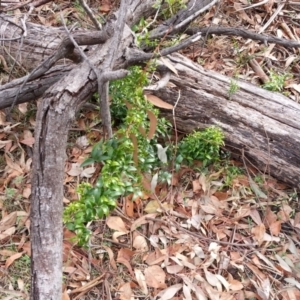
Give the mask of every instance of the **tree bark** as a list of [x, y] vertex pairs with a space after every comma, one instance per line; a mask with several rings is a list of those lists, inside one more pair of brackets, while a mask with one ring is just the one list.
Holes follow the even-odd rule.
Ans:
[[[177, 127], [186, 132], [210, 125], [219, 125], [226, 134], [226, 145], [229, 150], [240, 157], [244, 154], [247, 159], [258, 167], [261, 171], [269, 173], [273, 176], [295, 187], [300, 188], [300, 179], [297, 175], [300, 170], [300, 157], [297, 153], [297, 146], [300, 139], [299, 134], [300, 130], [298, 122], [299, 104], [280, 94], [267, 91], [245, 82], [239, 82], [240, 89], [229, 98], [230, 79], [226, 77], [211, 71], [206, 71], [182, 56], [174, 55], [169, 56], [180, 76], [172, 75], [171, 82], [181, 89], [181, 97], [176, 112]], [[50, 70], [37, 81], [27, 83], [18, 98], [19, 103], [27, 101], [42, 96], [45, 90], [71, 70], [75, 65], [58, 66]], [[11, 104], [19, 88], [20, 80], [18, 79], [0, 88], [0, 108], [5, 108]], [[165, 87], [153, 93], [168, 102], [177, 99], [176, 90]], [[47, 28], [45, 36], [49, 39], [55, 34], [56, 28], [53, 33], [51, 28]], [[39, 46], [39, 41], [34, 39], [34, 35], [29, 31], [31, 43]], [[48, 40], [44, 39], [40, 47], [50, 44]], [[36, 53], [40, 53], [39, 47], [35, 45]], [[84, 84], [81, 80], [78, 84]], [[51, 51], [46, 52], [51, 55]], [[171, 115], [167, 114], [171, 120]]]
[[[296, 187], [300, 188], [300, 180], [298, 176], [300, 169], [300, 160], [297, 149], [300, 139], [300, 126], [297, 122], [300, 110], [300, 105], [279, 94], [269, 92], [244, 82], [238, 82], [240, 89], [235, 93], [229, 96], [230, 79], [216, 73], [204, 70], [181, 55], [171, 55], [169, 58], [180, 76], [171, 75], [170, 81], [177, 88], [166, 86], [152, 93], [173, 105], [178, 97], [178, 89], [182, 90], [176, 111], [177, 127], [187, 132], [210, 125], [219, 125], [226, 134], [226, 144], [234, 152], [243, 155], [264, 171], [268, 171], [273, 175]], [[35, 137], [34, 162], [32, 178], [31, 219], [32, 253], [32, 286], [31, 299], [60, 299], [62, 280], [62, 215], [63, 181], [66, 141], [68, 129], [76, 111], [84, 101], [97, 90], [97, 78], [90, 65], [85, 61], [77, 65], [57, 66], [38, 79], [27, 83], [22, 90], [19, 97], [23, 102], [43, 95], [43, 100], [38, 109]], [[23, 71], [30, 71], [39, 63], [58, 49], [66, 35], [62, 29], [47, 28], [38, 29], [31, 24], [28, 28], [28, 38], [24, 39], [24, 46], [16, 63]], [[133, 37], [130, 31], [124, 30], [122, 45], [111, 45], [109, 41], [100, 46], [94, 46], [87, 56], [95, 68], [101, 69], [111, 48], [118, 49], [113, 68], [117, 70], [128, 65], [126, 50], [132, 49]], [[131, 0], [128, 9], [127, 24], [131, 24], [140, 18], [144, 13], [152, 10], [154, 0]], [[16, 80], [0, 87], [0, 108], [7, 107], [15, 94], [19, 92], [20, 81]], [[12, 47], [0, 47], [0, 54], [12, 65], [18, 54], [18, 46]], [[10, 39], [21, 33], [14, 32], [9, 35], [7, 29], [11, 24], [7, 22], [2, 23], [0, 18], [0, 34]], [[167, 27], [155, 33], [161, 35]], [[164, 112], [172, 120], [172, 114]], [[190, 1], [189, 6], [199, 2]], [[43, 35], [36, 34], [36, 30]], [[7, 41], [9, 45], [14, 43]]]
[[[85, 61], [79, 64], [47, 90], [38, 109], [35, 133], [35, 140], [32, 179], [31, 214], [31, 286], [31, 300], [54, 300], [61, 299], [62, 293], [62, 242], [63, 182], [66, 143], [69, 126], [81, 104], [97, 90], [97, 77], [90, 64], [100, 69], [106, 58], [111, 48], [117, 49], [114, 56], [115, 66], [119, 70], [124, 62], [123, 52], [133, 41], [133, 37], [130, 31], [125, 26], [122, 41], [117, 45], [113, 44], [114, 39], [110, 40], [99, 46], [95, 46], [94, 50], [89, 56], [89, 62]], [[138, 7], [139, 1], [133, 0], [128, 8], [134, 12], [134, 7]], [[152, 9], [153, 2], [145, 0], [141, 5], [146, 9], [147, 5]]]
[[[179, 75], [171, 74], [170, 82], [177, 88], [166, 87], [152, 93], [167, 102], [174, 104], [178, 96], [178, 88], [182, 92], [176, 110], [176, 126], [183, 131], [188, 132], [211, 125], [219, 126], [224, 132], [226, 136], [226, 148], [241, 158], [244, 154], [246, 163], [251, 162], [260, 170], [273, 176], [289, 184], [293, 187], [300, 189], [300, 157], [298, 148], [300, 143], [300, 126], [299, 121], [300, 105], [288, 98], [278, 93], [274, 93], [242, 81], [233, 80], [240, 88], [231, 96], [229, 92], [232, 79], [212, 71], [206, 71], [200, 66], [193, 63], [182, 55], [175, 54], [169, 57]], [[172, 113], [166, 111], [165, 115], [173, 121]]]
[[[179, 129], [187, 133], [211, 125], [217, 125], [225, 132], [227, 149], [241, 158], [242, 155], [262, 171], [271, 175], [285, 182], [294, 187], [300, 188], [300, 180], [298, 176], [300, 172], [300, 157], [298, 147], [300, 140], [300, 126], [298, 120], [300, 105], [280, 94], [267, 91], [246, 82], [236, 81], [240, 87], [238, 91], [230, 96], [229, 92], [231, 79], [214, 72], [205, 70], [179, 54], [169, 56], [180, 76], [171, 75], [171, 82], [181, 90], [181, 96], [176, 111], [176, 122]], [[31, 89], [24, 89], [24, 97], [20, 96], [19, 101], [24, 102], [42, 95], [44, 86], [36, 82], [30, 82]], [[19, 86], [10, 89], [0, 88], [0, 107], [4, 108], [10, 105]], [[174, 104], [177, 94], [175, 89], [164, 87], [153, 93], [167, 102]], [[50, 77], [46, 76], [45, 81], [50, 87], [50, 83], [61, 78], [62, 71]], [[165, 111], [165, 115], [172, 121], [172, 114]], [[26, 93], [31, 90], [35, 93]]]
[[[240, 89], [229, 97], [230, 83], [231, 79], [211, 71], [206, 71], [198, 65], [191, 63], [191, 61], [180, 55], [169, 56], [180, 76], [171, 75], [171, 82], [181, 89], [181, 97], [176, 112], [177, 127], [186, 132], [190, 132], [195, 129], [211, 125], [219, 125], [226, 134], [226, 146], [233, 153], [241, 157], [242, 155], [261, 170], [295, 187], [300, 188], [300, 180], [298, 176], [300, 169], [300, 157], [297, 152], [297, 146], [300, 140], [300, 128], [298, 123], [299, 105], [290, 99], [280, 94], [270, 92], [245, 82], [238, 82]], [[42, 96], [45, 90], [71, 70], [74, 65], [70, 66], [57, 66], [43, 76], [37, 81], [27, 83], [19, 96], [18, 103], [24, 102]], [[0, 108], [5, 108], [11, 104], [19, 88], [20, 81], [19, 79], [0, 87]], [[153, 93], [166, 101], [174, 102], [177, 97], [175, 90], [165, 87]], [[51, 37], [51, 28], [48, 27], [46, 36]], [[38, 46], [38, 41], [34, 42], [32, 34], [31, 42]], [[49, 44], [46, 38], [43, 43]], [[172, 119], [171, 115], [167, 113], [168, 118]], [[78, 84], [84, 84], [81, 80]], [[42, 52], [37, 49], [37, 53]]]

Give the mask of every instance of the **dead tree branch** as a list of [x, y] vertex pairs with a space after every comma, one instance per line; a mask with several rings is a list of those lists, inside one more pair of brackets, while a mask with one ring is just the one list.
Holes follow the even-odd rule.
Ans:
[[208, 34], [224, 35], [233, 36], [240, 36], [246, 39], [258, 40], [264, 43], [272, 43], [276, 44], [281, 45], [288, 48], [298, 48], [300, 47], [300, 43], [296, 41], [284, 39], [285, 38], [276, 38], [278, 37], [262, 34], [260, 34], [253, 32], [240, 28], [217, 27], [212, 26], [210, 27], [200, 28], [194, 27], [192, 28], [188, 28], [186, 31], [187, 34], [191, 34], [193, 35], [197, 33], [202, 33], [203, 35]]

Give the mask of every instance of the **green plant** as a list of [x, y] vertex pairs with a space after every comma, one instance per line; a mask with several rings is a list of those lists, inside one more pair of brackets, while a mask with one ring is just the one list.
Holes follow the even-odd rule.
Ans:
[[154, 47], [158, 45], [159, 41], [156, 39], [150, 39], [150, 36], [148, 28], [150, 27], [150, 25], [152, 24], [142, 17], [139, 22], [139, 23], [135, 25], [132, 27], [132, 31], [135, 32], [136, 36], [136, 42], [137, 46], [141, 46], [142, 44], [149, 47]]
[[213, 126], [209, 127], [202, 131], [196, 131], [191, 134], [187, 136], [179, 143], [178, 152], [179, 161], [185, 161], [190, 164], [191, 164], [196, 160], [202, 161], [204, 167], [208, 164], [219, 160], [219, 151], [221, 146], [224, 145], [224, 133], [218, 128]]
[[264, 84], [263, 87], [268, 90], [275, 92], [282, 92], [282, 91], [284, 87], [285, 80], [291, 77], [290, 74], [280, 74], [276, 73], [272, 70], [270, 70], [270, 76], [269, 74], [270, 80], [270, 81]]
[[16, 196], [17, 192], [17, 190], [13, 188], [10, 188], [6, 187], [5, 192], [5, 196], [7, 200], [11, 200]]
[[85, 161], [82, 165], [83, 167], [92, 163], [100, 163], [103, 165], [101, 174], [94, 187], [87, 183], [80, 184], [78, 188], [79, 200], [71, 204], [65, 209], [64, 216], [64, 221], [69, 229], [75, 231], [81, 244], [85, 244], [89, 236], [89, 232], [85, 224], [93, 220], [100, 219], [107, 215], [116, 207], [117, 199], [122, 195], [126, 195], [130, 193], [139, 193], [140, 189], [138, 185], [140, 179], [132, 157], [133, 147], [130, 139], [126, 138], [122, 138], [118, 139], [114, 138], [107, 141], [101, 141], [94, 146], [90, 158]]
[[235, 61], [238, 67], [242, 67], [246, 65], [249, 61], [255, 57], [255, 55], [249, 55], [248, 51], [243, 51], [240, 42], [234, 38], [232, 40], [232, 44], [234, 51], [234, 53]]
[[80, 2], [77, 0], [75, 0], [74, 4], [73, 2], [74, 9], [82, 15], [85, 15], [86, 13]]
[[243, 174], [243, 170], [240, 168], [236, 166], [226, 166], [225, 168], [224, 183], [223, 187], [230, 187], [232, 184], [232, 182], [238, 175]]
[[259, 184], [263, 184], [265, 181], [265, 180], [262, 175], [256, 175], [254, 178], [254, 182]]
[[182, 0], [167, 0], [161, 1], [163, 0], [157, 0], [157, 1], [154, 6], [156, 8], [158, 8], [162, 6], [162, 14], [165, 19], [167, 19], [174, 15], [175, 14], [180, 10], [186, 7], [186, 2], [188, 1]]
[[[112, 139], [106, 141], [102, 140], [96, 144], [94, 146], [90, 156], [82, 165], [83, 167], [92, 164], [101, 164], [101, 174], [97, 180], [95, 186], [85, 183], [80, 184], [78, 188], [79, 200], [72, 203], [65, 209], [64, 216], [64, 221], [69, 229], [76, 232], [79, 243], [83, 245], [86, 244], [89, 238], [90, 232], [86, 225], [90, 221], [102, 218], [107, 215], [116, 207], [118, 198], [125, 195], [132, 194], [136, 196], [141, 195], [142, 191], [142, 173], [150, 173], [155, 169], [159, 169], [161, 163], [157, 156], [157, 151], [156, 147], [158, 135], [166, 135], [170, 124], [164, 119], [158, 119], [158, 110], [153, 108], [152, 104], [147, 101], [143, 93], [143, 88], [147, 83], [147, 74], [139, 67], [134, 67], [130, 69], [130, 75], [123, 79], [112, 82], [110, 86], [111, 103], [111, 110], [113, 118], [119, 122], [119, 128]], [[162, 179], [169, 180], [168, 174], [162, 173]]]
[[230, 84], [228, 92], [229, 99], [233, 98], [232, 97], [240, 88], [238, 84], [235, 80], [231, 79], [230, 82]]
[[[137, 24], [132, 27], [132, 31], [134, 32], [136, 37], [135, 41], [138, 46], [156, 47], [161, 42], [157, 39], [150, 39], [149, 28], [151, 29], [152, 24], [156, 22], [156, 16], [163, 16], [164, 19], [168, 19], [175, 14], [181, 9], [186, 8], [186, 0], [157, 0], [153, 7], [158, 10], [154, 20], [149, 20], [142, 17]], [[173, 39], [170, 43], [166, 43], [165, 47], [166, 46], [173, 45], [179, 40], [177, 39]]]
[[[27, 254], [23, 254], [20, 258], [16, 259], [11, 265], [9, 269], [9, 273], [6, 278], [3, 276], [1, 283], [2, 286], [8, 285], [12, 285], [14, 289], [19, 289], [18, 280], [22, 279], [24, 286], [24, 291], [25, 289], [28, 293], [30, 289], [30, 258]], [[13, 247], [15, 249], [11, 251], [18, 251]], [[9, 250], [9, 247], [7, 247], [6, 250]], [[8, 281], [7, 283], [4, 281]], [[18, 298], [13, 298], [16, 299]]]

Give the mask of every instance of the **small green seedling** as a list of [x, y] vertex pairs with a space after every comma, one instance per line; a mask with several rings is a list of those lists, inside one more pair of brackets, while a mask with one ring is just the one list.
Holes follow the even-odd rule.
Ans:
[[237, 82], [238, 81], [236, 81], [232, 79], [230, 80], [230, 84], [228, 92], [229, 99], [233, 98], [232, 97], [240, 88]]

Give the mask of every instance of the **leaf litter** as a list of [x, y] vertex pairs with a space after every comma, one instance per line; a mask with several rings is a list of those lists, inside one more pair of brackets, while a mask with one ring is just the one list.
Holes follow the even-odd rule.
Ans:
[[[73, 243], [74, 233], [64, 229], [63, 270], [65, 278], [63, 299], [135, 299], [221, 299], [300, 299], [300, 271], [299, 256], [300, 216], [299, 207], [295, 206], [296, 199], [285, 186], [266, 176], [263, 183], [258, 184], [250, 177], [243, 175], [233, 178], [232, 185], [219, 189], [225, 184], [225, 176], [223, 171], [187, 176], [191, 171], [184, 168], [177, 174], [173, 174], [172, 187], [158, 191], [157, 182], [146, 182], [156, 194], [157, 198], [145, 194], [144, 199], [133, 200], [128, 197], [109, 218], [91, 223], [93, 234], [89, 251]], [[29, 177], [31, 169], [33, 139], [33, 130], [19, 122], [11, 125], [1, 114], [0, 147], [3, 155], [1, 160], [0, 197], [1, 218], [0, 224], [1, 285], [9, 299], [24, 299], [28, 298], [29, 271], [28, 258], [30, 254], [29, 229], [29, 199], [31, 188]], [[207, 68], [231, 76], [235, 76], [258, 84], [262, 76], [248, 64], [247, 58], [251, 54], [267, 74], [272, 69], [282, 72], [290, 71], [298, 74], [297, 57], [292, 50], [284, 51], [278, 46], [271, 45], [267, 48], [256, 41], [246, 41], [240, 37], [213, 36], [203, 47], [199, 43], [183, 51], [185, 55]], [[102, 136], [96, 128], [98, 121], [93, 117], [91, 112], [87, 112], [77, 123], [78, 130], [93, 129], [87, 135], [79, 133], [69, 139], [75, 142], [68, 149], [68, 159], [65, 170], [65, 203], [77, 199], [76, 186], [83, 179], [93, 182], [98, 171], [97, 167], [81, 168], [81, 164], [91, 151], [93, 141], [99, 140]], [[256, 32], [262, 29], [262, 23], [267, 13], [274, 13], [274, 1], [267, 1], [264, 5], [266, 10], [255, 7], [245, 11], [243, 7], [249, 5], [247, 1], [228, 1], [222, 1], [218, 16], [214, 7], [199, 19], [198, 26], [206, 26], [211, 24], [234, 27], [246, 26]], [[285, 23], [276, 18], [264, 32], [296, 40], [300, 30], [288, 19], [291, 8], [287, 6], [282, 12]], [[38, 18], [42, 24], [56, 26], [58, 21], [52, 9], [46, 4], [39, 9]], [[298, 79], [291, 78], [286, 81], [284, 89], [293, 100], [299, 99], [300, 89]], [[65, 6], [64, 16], [86, 22], [76, 10]], [[109, 12], [113, 6], [113, 1], [102, 1], [100, 12]], [[28, 105], [19, 105], [19, 112], [24, 115], [28, 112]], [[148, 94], [149, 99], [164, 106], [168, 104]], [[30, 119], [30, 125], [34, 126], [34, 120]]]

